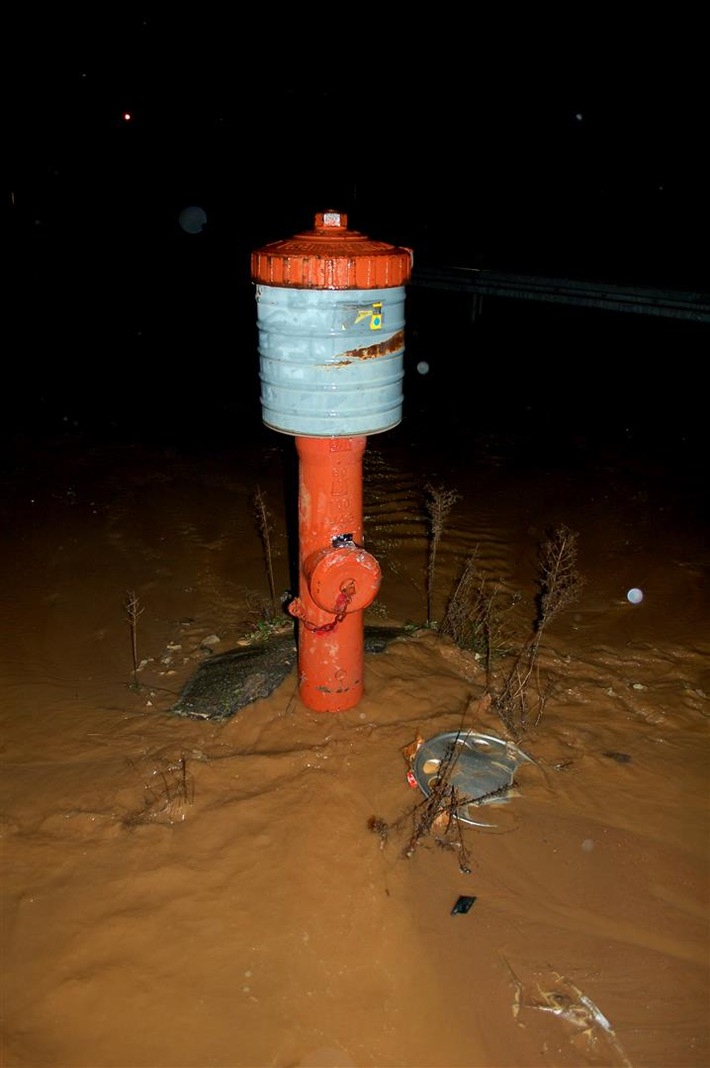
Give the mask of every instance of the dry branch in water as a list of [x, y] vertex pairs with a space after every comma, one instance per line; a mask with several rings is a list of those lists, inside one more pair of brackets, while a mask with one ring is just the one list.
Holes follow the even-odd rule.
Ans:
[[451, 783], [451, 777], [459, 756], [459, 746], [451, 745], [437, 772], [437, 780], [431, 787], [431, 794], [391, 824], [376, 816], [369, 817], [368, 826], [370, 830], [379, 835], [382, 849], [392, 833], [400, 831], [411, 819], [411, 828], [402, 852], [402, 857], [409, 860], [424, 839], [431, 835], [439, 847], [458, 851], [460, 872], [470, 874], [472, 869], [470, 856], [466, 847], [457, 815], [459, 808], [471, 800], [460, 794]]
[[485, 664], [487, 678], [490, 679], [492, 660], [510, 650], [512, 639], [508, 632], [505, 618], [520, 600], [519, 594], [510, 595], [505, 605], [500, 583], [490, 584], [484, 576], [479, 576], [476, 566], [478, 554], [476, 550], [467, 558], [447, 605], [439, 630], [440, 635], [450, 637], [460, 648], [473, 650]]
[[548, 625], [559, 613], [578, 600], [584, 581], [576, 570], [577, 556], [577, 535], [563, 525], [551, 533], [540, 549], [540, 582], [539, 613], [537, 623], [538, 632]]
[[468, 556], [446, 607], [439, 629], [441, 635], [450, 637], [461, 648], [474, 647], [476, 628], [474, 610], [476, 599], [474, 588], [477, 576], [477, 550]]
[[[540, 549], [538, 579], [540, 590], [537, 600], [538, 610], [531, 635], [524, 644], [517, 656], [500, 692], [494, 698], [494, 705], [504, 725], [519, 740], [531, 723], [533, 710], [535, 715], [533, 725], [537, 725], [543, 713], [548, 690], [542, 687], [537, 676], [538, 657], [544, 632], [554, 618], [578, 599], [585, 580], [576, 571], [577, 555], [577, 535], [564, 525], [550, 533]], [[537, 682], [535, 706], [531, 706], [529, 689], [534, 678]]]
[[130, 630], [133, 673], [133, 687], [136, 691], [140, 689], [137, 677], [138, 669], [137, 628], [137, 622], [144, 609], [140, 604], [139, 599], [135, 591], [127, 591], [124, 606]]
[[273, 527], [272, 518], [266, 506], [266, 496], [258, 486], [253, 498], [255, 519], [261, 540], [271, 599], [271, 603], [274, 617], [278, 614], [279, 608], [274, 579], [272, 539]]
[[424, 487], [425, 497], [425, 507], [430, 520], [429, 539], [429, 549], [427, 573], [427, 624], [431, 626], [432, 618], [432, 608], [436, 558], [440, 542], [448, 516], [453, 506], [460, 498], [460, 494], [452, 490], [446, 490], [443, 486], [436, 487], [429, 483]]
[[180, 759], [164, 768], [156, 768], [153, 772], [153, 784], [146, 784], [144, 802], [142, 807], [127, 814], [122, 820], [123, 826], [128, 828], [147, 823], [164, 823], [171, 824], [185, 820], [185, 808], [194, 802], [194, 782], [187, 770], [187, 758], [183, 755]]

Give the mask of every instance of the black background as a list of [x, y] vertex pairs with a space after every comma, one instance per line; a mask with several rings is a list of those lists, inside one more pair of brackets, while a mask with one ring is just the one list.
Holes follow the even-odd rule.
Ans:
[[[6, 424], [15, 432], [39, 426], [111, 429], [220, 425], [225, 435], [259, 420], [255, 312], [248, 267], [251, 249], [312, 227], [314, 212], [330, 208], [348, 212], [350, 228], [414, 250], [415, 264], [479, 266], [495, 270], [707, 292], [707, 93], [700, 26], [675, 11], [657, 23], [644, 11], [622, 25], [618, 12], [581, 8], [551, 16], [456, 7], [343, 12], [315, 8], [289, 13], [210, 6], [188, 11], [155, 4], [11, 12], [8, 21], [6, 245], [9, 269], [6, 355], [17, 382]], [[496, 426], [509, 412], [534, 420], [545, 398], [576, 393], [576, 410], [598, 421], [607, 404], [615, 422], [657, 419], [661, 404], [675, 427], [703, 419], [697, 398], [707, 326], [630, 321], [628, 316], [523, 307], [520, 302], [488, 300], [478, 323], [471, 320], [468, 298], [408, 293], [410, 413], [432, 406], [447, 420], [463, 380]], [[193, 204], [205, 209], [208, 224], [200, 235], [180, 228], [179, 211]], [[425, 387], [410, 371], [421, 357], [433, 368]]]

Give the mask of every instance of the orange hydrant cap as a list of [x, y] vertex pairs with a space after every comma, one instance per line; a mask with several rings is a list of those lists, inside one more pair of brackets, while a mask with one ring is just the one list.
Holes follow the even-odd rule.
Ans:
[[413, 255], [410, 249], [372, 240], [356, 231], [347, 230], [347, 214], [332, 210], [316, 214], [314, 229], [267, 245], [251, 254], [251, 280], [258, 284], [286, 287], [337, 290], [395, 288], [405, 284], [411, 276]]

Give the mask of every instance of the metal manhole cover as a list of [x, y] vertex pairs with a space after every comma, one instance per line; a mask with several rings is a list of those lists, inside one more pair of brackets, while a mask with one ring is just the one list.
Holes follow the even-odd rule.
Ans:
[[510, 799], [510, 790], [517, 768], [524, 763], [531, 763], [531, 759], [514, 744], [494, 736], [473, 732], [452, 731], [440, 734], [422, 744], [417, 751], [412, 762], [412, 769], [418, 785], [426, 797], [430, 797], [443, 771], [449, 784], [462, 800], [456, 811], [457, 819], [474, 826], [489, 827], [496, 826], [494, 821], [483, 817], [482, 808], [507, 803]]

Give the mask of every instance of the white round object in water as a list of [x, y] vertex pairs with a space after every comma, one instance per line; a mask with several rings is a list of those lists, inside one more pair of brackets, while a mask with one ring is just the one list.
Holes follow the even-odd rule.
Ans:
[[428, 374], [429, 370], [429, 364], [425, 361], [420, 361], [417, 365], [416, 369], [420, 375], [424, 375]]
[[627, 593], [627, 599], [630, 603], [634, 604], [638, 604], [643, 601], [644, 595], [641, 589], [637, 588], [631, 588]]

